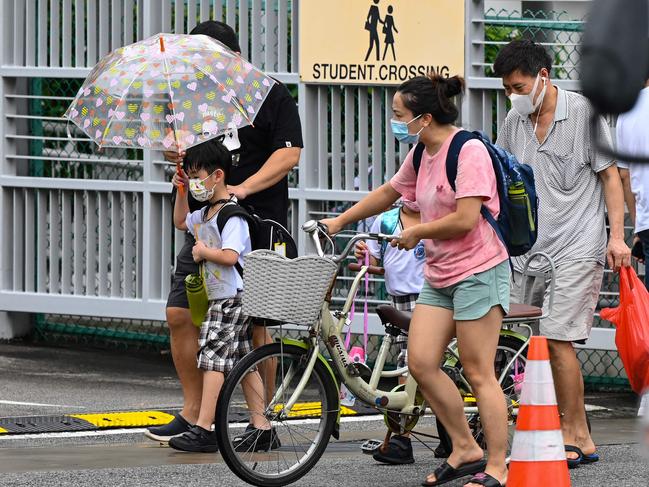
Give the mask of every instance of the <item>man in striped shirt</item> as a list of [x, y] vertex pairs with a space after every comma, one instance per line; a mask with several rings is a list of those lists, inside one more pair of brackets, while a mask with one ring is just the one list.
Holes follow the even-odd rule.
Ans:
[[[552, 258], [556, 266], [556, 292], [552, 314], [539, 323], [539, 334], [547, 336], [569, 467], [597, 461], [596, 448], [588, 430], [585, 412], [583, 379], [573, 343], [584, 343], [589, 335], [598, 301], [606, 260], [612, 270], [630, 264], [630, 250], [624, 242], [624, 204], [622, 184], [614, 161], [595, 150], [596, 144], [590, 125], [592, 110], [586, 98], [579, 94], [563, 90], [553, 85], [550, 79], [552, 60], [543, 47], [528, 40], [512, 41], [500, 51], [494, 64], [494, 72], [502, 78], [504, 88], [513, 108], [507, 115], [498, 137], [498, 144], [533, 168], [539, 201], [539, 227], [538, 240], [530, 253], [544, 252]], [[526, 259], [514, 258], [515, 282], [512, 291], [512, 300], [547, 307], [549, 279], [531, 277], [524, 287], [520, 274]], [[597, 122], [602, 142], [611, 146], [610, 130], [601, 117]], [[549, 271], [544, 263], [537, 263], [532, 270]], [[607, 244], [606, 219], [607, 209], [610, 227], [610, 237]], [[521, 287], [526, 288], [526, 295], [521, 297]]]

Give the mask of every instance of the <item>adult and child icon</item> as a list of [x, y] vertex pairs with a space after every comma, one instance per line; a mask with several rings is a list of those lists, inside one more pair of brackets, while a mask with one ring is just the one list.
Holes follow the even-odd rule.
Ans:
[[[394, 36], [394, 32], [398, 33], [393, 16], [393, 6], [388, 6], [387, 13], [382, 20], [378, 5], [380, 0], [373, 0], [373, 5], [370, 6], [365, 23], [365, 30], [368, 30], [370, 35], [370, 44], [365, 59], [367, 62], [374, 48], [376, 51], [376, 61], [385, 60], [387, 53], [389, 47], [392, 51], [393, 58], [396, 62], [396, 55], [394, 47], [395, 40]], [[380, 46], [378, 30], [379, 23], [383, 24], [382, 32], [385, 36], [384, 39], [385, 49], [384, 47], [382, 58], [380, 56]]]

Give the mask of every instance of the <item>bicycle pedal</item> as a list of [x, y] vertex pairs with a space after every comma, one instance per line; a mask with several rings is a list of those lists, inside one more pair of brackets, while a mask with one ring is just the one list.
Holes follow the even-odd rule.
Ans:
[[368, 439], [370, 440], [366, 440], [361, 446], [361, 449], [364, 454], [371, 455], [383, 444], [383, 441], [374, 439]]

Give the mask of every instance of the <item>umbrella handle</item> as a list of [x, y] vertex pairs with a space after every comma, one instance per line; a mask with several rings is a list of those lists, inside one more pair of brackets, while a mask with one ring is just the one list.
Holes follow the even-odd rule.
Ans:
[[[182, 184], [178, 186], [178, 189], [180, 196], [184, 197], [185, 195], [185, 189], [184, 184]], [[176, 164], [177, 174], [180, 175], [181, 169], [180, 163], [178, 162], [176, 162]]]

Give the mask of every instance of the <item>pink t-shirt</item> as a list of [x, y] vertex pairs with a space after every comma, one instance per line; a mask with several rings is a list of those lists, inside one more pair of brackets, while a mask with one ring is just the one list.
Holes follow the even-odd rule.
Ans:
[[[390, 181], [394, 189], [406, 198], [417, 201], [420, 207], [422, 223], [432, 222], [456, 211], [456, 199], [468, 197], [483, 197], [483, 203], [495, 218], [499, 215], [499, 202], [495, 175], [490, 157], [484, 144], [477, 140], [470, 140], [463, 145], [459, 154], [456, 184], [457, 192], [453, 192], [446, 175], [446, 158], [454, 132], [443, 144], [438, 152], [432, 156], [424, 150], [418, 177], [414, 173], [413, 156], [414, 149], [409, 152], [399, 170]], [[426, 252], [426, 262], [424, 273], [427, 282], [434, 288], [443, 288], [453, 285], [474, 274], [485, 271], [508, 259], [507, 251], [494, 230], [485, 219], [481, 216], [476, 227], [463, 237], [446, 240], [430, 239], [424, 240]]]

